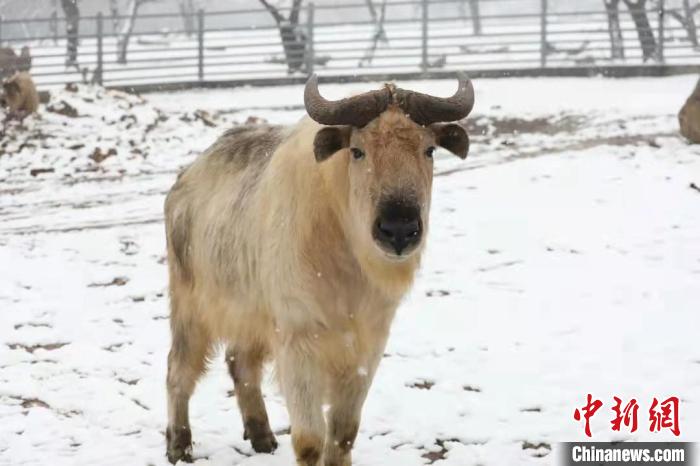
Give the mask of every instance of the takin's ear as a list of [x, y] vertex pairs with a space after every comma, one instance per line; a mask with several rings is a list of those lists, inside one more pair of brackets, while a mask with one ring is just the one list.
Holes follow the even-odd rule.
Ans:
[[443, 123], [437, 123], [430, 126], [431, 130], [434, 132], [436, 141], [438, 145], [446, 149], [464, 160], [468, 154], [469, 146], [469, 138], [464, 128], [457, 124], [451, 123], [447, 124]]
[[325, 160], [341, 149], [349, 147], [351, 131], [351, 126], [330, 126], [320, 129], [316, 134], [314, 140], [314, 151], [315, 157], [318, 162]]

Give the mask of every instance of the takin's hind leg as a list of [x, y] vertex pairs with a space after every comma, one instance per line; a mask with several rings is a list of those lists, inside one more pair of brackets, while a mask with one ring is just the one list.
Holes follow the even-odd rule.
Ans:
[[268, 353], [267, 348], [261, 344], [255, 344], [250, 346], [232, 345], [227, 348], [226, 355], [226, 360], [230, 374], [234, 382], [235, 392], [244, 425], [244, 439], [249, 439], [253, 448], [257, 453], [272, 453], [277, 447], [277, 442], [271, 430], [260, 386], [262, 377], [263, 363]]
[[168, 426], [166, 431], [167, 451], [168, 460], [174, 464], [179, 460], [192, 463], [192, 440], [188, 410], [189, 400], [194, 390], [197, 380], [205, 370], [207, 357], [211, 346], [211, 341], [208, 332], [195, 322], [180, 322], [174, 319], [171, 326], [172, 336], [172, 344], [168, 357], [167, 391], [168, 395]]

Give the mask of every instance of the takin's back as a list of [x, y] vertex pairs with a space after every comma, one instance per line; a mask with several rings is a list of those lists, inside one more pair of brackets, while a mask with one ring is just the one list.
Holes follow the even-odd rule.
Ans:
[[[288, 130], [283, 126], [261, 125], [245, 125], [228, 130], [187, 168], [182, 172], [166, 197], [165, 206], [166, 231], [171, 278], [192, 282], [197, 277], [203, 278], [213, 273], [217, 280], [239, 282], [241, 277], [233, 277], [229, 264], [233, 261], [240, 263], [241, 257], [230, 257], [231, 254], [244, 254], [246, 249], [239, 244], [246, 236], [246, 230], [254, 220], [250, 206], [260, 179], [277, 148], [284, 139]], [[219, 270], [211, 270], [212, 265]]]

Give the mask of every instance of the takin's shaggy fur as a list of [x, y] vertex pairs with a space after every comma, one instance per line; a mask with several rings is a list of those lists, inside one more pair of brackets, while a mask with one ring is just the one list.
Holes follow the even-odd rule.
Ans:
[[16, 117], [21, 120], [28, 115], [37, 111], [39, 104], [39, 96], [33, 81], [29, 73], [22, 71], [15, 74], [3, 82], [3, 95], [2, 97], [3, 105], [8, 107], [10, 116]]
[[680, 111], [678, 116], [679, 120], [681, 134], [690, 141], [697, 144], [700, 143], [700, 82], [699, 80], [693, 91], [684, 104]]
[[[465, 131], [455, 124], [417, 125], [398, 108], [391, 107], [362, 129], [321, 126], [307, 117], [293, 128], [265, 125], [232, 128], [180, 175], [165, 202], [167, 243], [170, 280], [172, 344], [168, 360], [169, 423], [167, 430], [168, 457], [172, 462], [191, 459], [191, 437], [187, 404], [216, 341], [227, 344], [226, 357], [244, 424], [245, 434], [257, 452], [270, 452], [278, 445], [270, 428], [260, 388], [263, 363], [272, 358], [289, 413], [293, 447], [299, 465], [351, 465], [350, 452], [358, 430], [361, 408], [383, 352], [396, 307], [411, 285], [420, 260], [429, 215], [432, 179], [432, 146], [441, 145], [464, 157], [469, 143]], [[378, 245], [371, 233], [375, 220], [388, 205], [399, 210], [410, 204], [423, 221], [423, 236], [408, 252], [393, 254]], [[326, 422], [321, 405], [330, 404]]]
[[18, 71], [30, 71], [32, 61], [29, 48], [25, 46], [21, 49], [19, 57], [12, 48], [0, 47], [0, 78], [4, 78], [10, 76]]

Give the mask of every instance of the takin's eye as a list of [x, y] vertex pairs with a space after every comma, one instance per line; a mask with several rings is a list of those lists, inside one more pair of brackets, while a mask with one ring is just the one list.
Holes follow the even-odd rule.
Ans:
[[426, 157], [432, 159], [435, 151], [435, 147], [431, 146], [432, 147], [428, 147], [425, 152]]
[[364, 158], [365, 156], [365, 154], [361, 149], [354, 147], [350, 149], [354, 160], [360, 160]]

